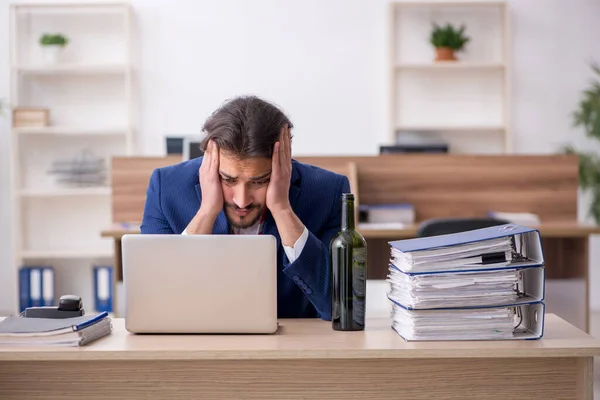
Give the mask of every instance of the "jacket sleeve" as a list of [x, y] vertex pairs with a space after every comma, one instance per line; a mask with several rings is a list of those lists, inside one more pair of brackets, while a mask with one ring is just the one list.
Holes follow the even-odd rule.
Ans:
[[175, 234], [174, 233], [166, 219], [162, 210], [161, 203], [161, 180], [160, 169], [155, 169], [152, 173], [146, 193], [146, 199], [141, 227], [141, 233], [144, 234]]
[[[331, 320], [331, 298], [330, 243], [340, 230], [341, 224], [341, 194], [351, 192], [348, 178], [344, 177], [338, 183], [335, 195], [336, 201], [331, 206], [326, 225], [321, 233], [317, 235], [310, 231], [305, 245], [299, 257], [292, 263], [284, 264], [284, 271], [302, 290], [315, 307], [321, 319]], [[330, 205], [323, 205], [323, 207], [330, 207]]]

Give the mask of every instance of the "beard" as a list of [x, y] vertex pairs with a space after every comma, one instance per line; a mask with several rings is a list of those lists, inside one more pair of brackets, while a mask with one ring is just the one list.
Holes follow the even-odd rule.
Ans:
[[243, 209], [251, 211], [247, 214], [249, 215], [242, 216], [236, 215], [236, 210], [240, 210], [241, 208], [231, 203], [225, 203], [225, 214], [228, 222], [230, 226], [236, 228], [240, 229], [244, 229], [252, 226], [257, 223], [260, 219], [263, 213], [264, 207], [257, 204], [253, 204]]

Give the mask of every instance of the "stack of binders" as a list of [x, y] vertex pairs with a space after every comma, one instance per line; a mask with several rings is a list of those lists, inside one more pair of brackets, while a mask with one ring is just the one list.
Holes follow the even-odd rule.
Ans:
[[458, 233], [390, 242], [391, 252], [388, 280], [390, 287], [388, 297], [392, 304], [392, 328], [407, 341], [432, 340], [485, 340], [538, 339], [543, 336], [544, 318], [545, 273], [544, 260], [539, 230], [510, 224]]

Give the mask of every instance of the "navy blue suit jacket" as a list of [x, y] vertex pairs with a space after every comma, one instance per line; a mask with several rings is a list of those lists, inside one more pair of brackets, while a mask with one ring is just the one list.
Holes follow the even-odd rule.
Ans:
[[[307, 241], [299, 257], [292, 264], [287, 260], [274, 219], [269, 212], [264, 227], [264, 234], [272, 234], [277, 240], [278, 277], [278, 318], [298, 318], [317, 317], [327, 320], [331, 320], [331, 302], [329, 246], [332, 239], [341, 229], [341, 194], [351, 192], [347, 177], [314, 166], [301, 163], [293, 160], [289, 199], [294, 212], [310, 232]], [[154, 170], [150, 178], [141, 228], [141, 234], [181, 234], [198, 211], [201, 203], [202, 195], [199, 183], [199, 168], [202, 161], [202, 156], [179, 164]], [[212, 234], [228, 234], [230, 230], [223, 210], [216, 219]]]

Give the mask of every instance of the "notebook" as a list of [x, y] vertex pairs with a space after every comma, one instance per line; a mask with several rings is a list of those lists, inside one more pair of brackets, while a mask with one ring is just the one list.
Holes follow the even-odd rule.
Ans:
[[58, 319], [44, 318], [27, 318], [19, 316], [10, 316], [0, 322], [0, 346], [24, 345], [31, 346], [83, 346], [109, 334], [112, 332], [112, 324], [107, 312], [99, 314], [79, 317]]

